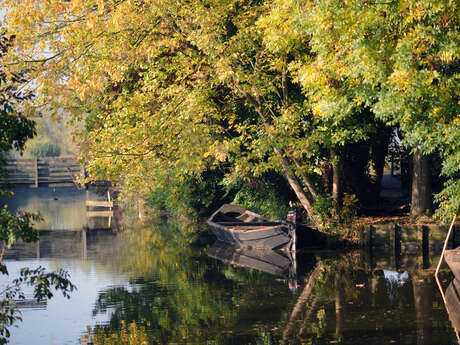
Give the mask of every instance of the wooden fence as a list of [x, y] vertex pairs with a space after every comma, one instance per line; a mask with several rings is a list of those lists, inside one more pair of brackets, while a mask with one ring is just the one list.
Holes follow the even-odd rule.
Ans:
[[34, 187], [42, 186], [67, 185], [74, 184], [74, 182], [82, 173], [82, 169], [75, 157], [69, 156], [61, 157], [54, 157], [22, 159], [6, 160], [6, 176], [0, 178], [0, 184], [23, 185], [28, 185]]

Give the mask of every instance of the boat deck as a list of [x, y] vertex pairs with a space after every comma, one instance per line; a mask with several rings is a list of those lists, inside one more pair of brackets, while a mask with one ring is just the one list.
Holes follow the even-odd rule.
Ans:
[[273, 229], [280, 227], [280, 225], [275, 226], [271, 225], [264, 226], [258, 225], [243, 225], [239, 226], [232, 226], [227, 228], [231, 231], [247, 232], [252, 231], [257, 231]]

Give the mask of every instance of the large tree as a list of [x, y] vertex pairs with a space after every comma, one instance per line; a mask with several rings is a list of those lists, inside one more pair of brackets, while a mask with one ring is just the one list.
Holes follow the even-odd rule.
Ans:
[[[375, 136], [384, 138], [389, 132], [378, 121], [398, 127], [404, 132], [406, 144], [416, 152], [427, 154], [443, 145], [446, 174], [455, 177], [459, 169], [453, 163], [458, 159], [458, 140], [442, 139], [446, 132], [456, 128], [457, 72], [450, 71], [457, 60], [455, 45], [457, 37], [456, 8], [448, 2], [395, 2], [378, 4], [361, 1], [239, 1], [91, 0], [81, 1], [8, 0], [8, 24], [19, 36], [21, 58], [10, 62], [21, 68], [33, 68], [40, 93], [48, 105], [66, 108], [74, 113], [74, 120], [84, 122], [78, 137], [89, 172], [98, 178], [123, 179], [126, 185], [151, 191], [158, 184], [172, 179], [179, 180], [217, 166], [225, 166], [229, 177], [256, 176], [272, 170], [283, 174], [314, 223], [321, 227], [313, 205], [323, 190], [327, 166], [331, 166], [335, 206], [339, 212], [346, 158], [352, 150], [347, 145], [363, 142]], [[452, 205], [458, 183], [453, 178], [445, 190], [446, 205]], [[383, 165], [376, 160], [377, 181]]]
[[297, 99], [302, 95], [289, 79], [287, 68], [288, 58], [272, 54], [264, 45], [255, 22], [266, 11], [265, 2], [215, 1], [205, 2], [147, 1], [73, 1], [68, 3], [28, 0], [24, 1], [9, 1], [8, 23], [20, 36], [22, 61], [13, 61], [20, 67], [33, 66], [41, 93], [49, 103], [74, 111], [76, 120], [84, 120], [85, 124], [79, 137], [89, 172], [98, 178], [118, 179], [122, 177], [126, 185], [154, 188], [155, 181], [165, 180], [165, 175], [176, 178], [200, 173], [205, 169], [225, 161], [231, 163], [233, 176], [259, 175], [270, 169], [282, 171], [313, 221], [319, 225], [312, 208], [313, 199], [317, 192], [308, 174], [313, 167], [301, 166], [304, 154], [315, 160], [309, 148], [315, 146], [314, 139], [310, 145], [299, 145], [296, 139], [305, 135], [312, 123], [308, 119], [302, 122], [303, 106]]
[[411, 214], [417, 216], [430, 210], [432, 196], [429, 189], [429, 174], [426, 156], [438, 149], [443, 157], [443, 173], [449, 180], [439, 197], [442, 202], [441, 216], [459, 212], [459, 134], [459, 53], [458, 6], [452, 1], [407, 1], [373, 2], [358, 0], [343, 1], [339, 0], [303, 1], [277, 0], [267, 20], [265, 39], [272, 49], [289, 50], [303, 37], [309, 37], [311, 54], [291, 65], [291, 69], [297, 76], [298, 81], [309, 94], [313, 109], [322, 117], [330, 118], [334, 124], [349, 116], [349, 110], [358, 105], [366, 106], [380, 119], [389, 125], [397, 126], [404, 137], [404, 143], [414, 154], [414, 170]]

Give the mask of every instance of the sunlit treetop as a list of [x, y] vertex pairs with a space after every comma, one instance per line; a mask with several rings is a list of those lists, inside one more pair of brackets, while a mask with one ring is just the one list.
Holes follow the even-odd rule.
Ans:
[[159, 175], [186, 176], [196, 174], [215, 165], [227, 164], [234, 176], [258, 175], [271, 169], [305, 176], [319, 174], [321, 162], [328, 159], [323, 149], [338, 147], [370, 137], [372, 133], [373, 114], [382, 120], [399, 128], [408, 147], [428, 153], [440, 148], [444, 154], [444, 174], [454, 177], [458, 160], [458, 10], [454, 1], [412, 1], [382, 2], [325, 0], [316, 2], [287, 0], [260, 1], [214, 0], [210, 1], [120, 0], [57, 1], [33, 0], [6, 0], [8, 26], [17, 35], [18, 49], [8, 62], [20, 69], [33, 67], [33, 76], [40, 87], [41, 102], [55, 109], [63, 108], [73, 113], [74, 121], [84, 123], [77, 135], [91, 175], [111, 179], [123, 179], [126, 184], [152, 188]]
[[308, 40], [311, 54], [292, 63], [290, 67], [312, 103], [313, 112], [318, 116], [336, 121], [348, 115], [354, 104], [369, 107], [377, 117], [399, 128], [406, 146], [428, 154], [438, 150], [443, 156], [443, 174], [451, 177], [449, 197], [443, 194], [452, 204], [451, 213], [459, 210], [458, 195], [460, 188], [457, 177], [460, 165], [459, 122], [459, 17], [457, 4], [453, 1], [407, 1], [383, 2], [326, 0], [313, 2], [307, 1], [278, 0], [266, 18], [260, 22], [266, 33], [264, 39], [271, 50], [289, 53], [302, 40]]

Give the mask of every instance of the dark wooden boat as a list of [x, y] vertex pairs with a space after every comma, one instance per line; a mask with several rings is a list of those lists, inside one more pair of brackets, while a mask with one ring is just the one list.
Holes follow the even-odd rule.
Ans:
[[252, 268], [273, 275], [281, 277], [291, 277], [294, 266], [293, 257], [289, 255], [284, 255], [280, 252], [276, 252], [272, 250], [256, 250], [248, 248], [231, 246], [218, 240], [211, 248], [208, 253], [209, 257], [219, 260], [227, 264]]
[[444, 256], [445, 260], [455, 277], [460, 280], [460, 247], [458, 247], [450, 250], [446, 250]]
[[247, 210], [240, 206], [225, 204], [212, 214], [207, 223], [216, 236], [218, 240], [235, 246], [262, 249], [289, 249], [292, 243], [293, 231], [290, 225], [282, 221], [273, 221]]
[[445, 295], [445, 304], [452, 326], [454, 329], [456, 334], [458, 335], [460, 331], [460, 280], [454, 279], [449, 285], [446, 290]]

